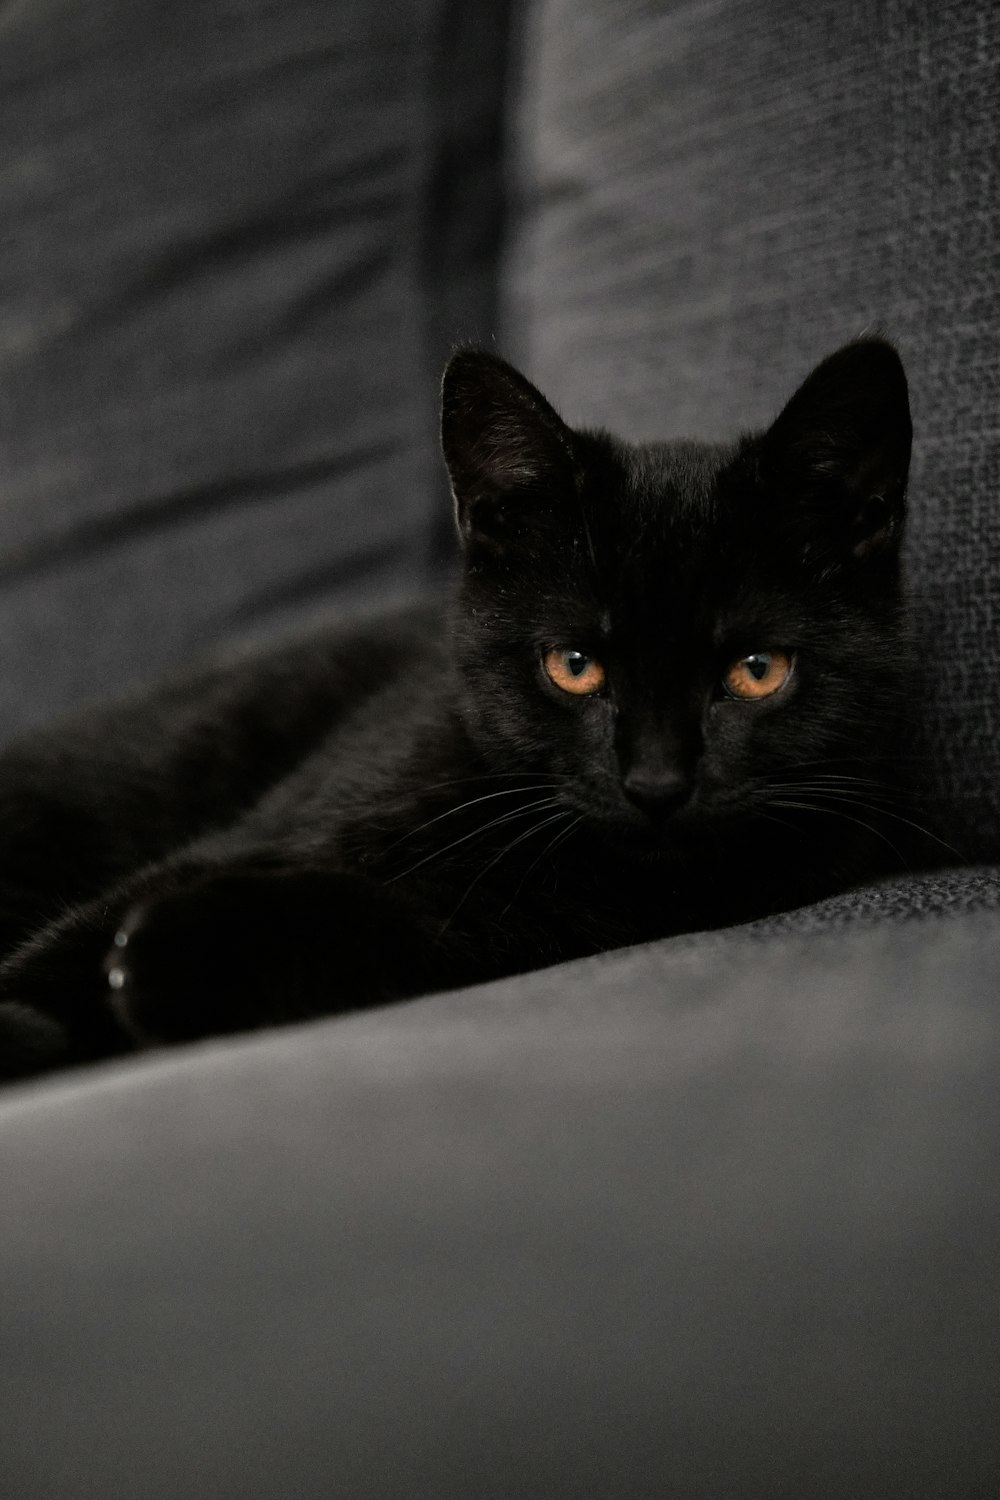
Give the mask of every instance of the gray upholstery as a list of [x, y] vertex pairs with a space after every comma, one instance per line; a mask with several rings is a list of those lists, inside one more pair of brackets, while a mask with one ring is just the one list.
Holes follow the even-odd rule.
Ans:
[[[750, 924], [740, 932], [767, 939], [780, 931], [803, 934], [876, 926], [885, 923], [915, 923], [929, 917], [956, 916], [1000, 910], [1000, 866], [983, 866], [972, 868], [904, 875], [835, 895], [817, 903], [794, 909]], [[705, 933], [689, 935], [682, 940], [701, 946], [717, 940]]]
[[930, 807], [946, 836], [967, 858], [1000, 856], [1000, 433], [1000, 297], [995, 266], [1000, 223], [1000, 165], [996, 126], [1000, 81], [1000, 7], [967, 0], [932, 5], [724, 1], [706, 6], [650, 0], [541, 0], [531, 8], [519, 120], [520, 216], [509, 265], [510, 342], [567, 418], [602, 423], [634, 436], [723, 435], [768, 421], [817, 359], [876, 322], [898, 341], [910, 378], [915, 431], [909, 560], [923, 666], [920, 744], [914, 745]]
[[0, 36], [0, 735], [42, 721], [72, 704], [150, 676], [208, 644], [265, 635], [330, 603], [343, 605], [426, 589], [439, 562], [443, 508], [435, 432], [437, 383], [449, 343], [492, 327], [506, 0], [488, 0], [471, 27], [458, 0], [223, 2], [219, 0], [38, 0], [4, 8]]
[[26, 1500], [255, 1496], [508, 1497], [651, 1496], [914, 1500], [995, 1495], [1000, 1485], [995, 1403], [1000, 1324], [996, 979], [1000, 926], [983, 915], [828, 935], [643, 948], [468, 992], [18, 1092], [0, 1106], [4, 1232], [0, 1240], [0, 1492]]
[[[948, 841], [983, 861], [1000, 856], [996, 284], [996, 8], [955, 0], [942, 5], [557, 0], [368, 4], [363, 0], [25, 0], [0, 11], [0, 736], [222, 641], [271, 635], [323, 608], [423, 589], [439, 572], [447, 523], [434, 451], [435, 378], [447, 343], [497, 331], [571, 419], [598, 420], [638, 436], [720, 432], [765, 419], [814, 360], [877, 317], [890, 325], [911, 371], [916, 425], [911, 563], [925, 654], [923, 738], [913, 750]], [[686, 936], [458, 994], [10, 1088], [0, 1100], [0, 1494], [16, 1500], [447, 1496], [679, 1496], [686, 1500], [894, 1500], [1000, 1494], [998, 1237], [1000, 866], [971, 864], [848, 893], [743, 929]], [[499, 286], [505, 182], [517, 201]], [[506, 94], [510, 15], [522, 77]], [[517, 158], [502, 158], [506, 99]]]

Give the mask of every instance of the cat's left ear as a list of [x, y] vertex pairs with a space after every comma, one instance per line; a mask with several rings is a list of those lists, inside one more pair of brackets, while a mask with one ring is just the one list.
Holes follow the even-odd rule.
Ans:
[[505, 361], [485, 351], [468, 347], [453, 355], [443, 378], [441, 443], [456, 505], [456, 520], [463, 543], [481, 542], [496, 549], [517, 536], [527, 523], [545, 513], [574, 485], [575, 468], [573, 434], [537, 389]]
[[761, 469], [766, 486], [784, 496], [820, 551], [833, 550], [861, 558], [896, 549], [901, 539], [912, 434], [906, 377], [897, 351], [883, 338], [866, 337], [849, 344], [822, 362], [798, 389], [763, 438]]

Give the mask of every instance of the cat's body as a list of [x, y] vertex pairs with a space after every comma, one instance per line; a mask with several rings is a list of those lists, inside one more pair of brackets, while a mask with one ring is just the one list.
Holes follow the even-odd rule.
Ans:
[[746, 919], [809, 899], [892, 865], [898, 829], [891, 767], [905, 698], [906, 656], [897, 559], [910, 440], [905, 381], [893, 350], [876, 339], [850, 346], [817, 370], [768, 433], [728, 446], [677, 443], [631, 448], [601, 434], [571, 433], [527, 382], [489, 355], [458, 354], [445, 380], [444, 441], [464, 548], [463, 576], [452, 601], [341, 629], [213, 670], [12, 748], [0, 761], [0, 1074], [363, 1005], [493, 977], [629, 942]]

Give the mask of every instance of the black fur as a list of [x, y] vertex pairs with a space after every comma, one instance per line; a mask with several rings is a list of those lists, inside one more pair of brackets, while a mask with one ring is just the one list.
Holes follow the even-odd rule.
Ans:
[[[747, 919], [805, 901], [899, 862], [904, 820], [893, 763], [906, 700], [907, 652], [898, 563], [911, 435], [905, 378], [895, 350], [877, 338], [850, 344], [815, 370], [768, 431], [721, 446], [682, 441], [633, 447], [602, 433], [571, 431], [527, 381], [497, 358], [469, 349], [454, 356], [443, 381], [443, 446], [455, 496], [464, 567], [450, 606], [410, 611], [220, 668], [14, 746], [0, 760], [0, 954], [0, 1072], [12, 1076], [146, 1046], [341, 1010], [506, 974], [620, 944]], [[786, 686], [758, 702], [732, 699], [721, 684], [732, 662], [768, 650], [794, 660]], [[579, 651], [603, 664], [605, 687], [588, 697], [563, 692], [544, 672], [543, 656], [555, 648]]]

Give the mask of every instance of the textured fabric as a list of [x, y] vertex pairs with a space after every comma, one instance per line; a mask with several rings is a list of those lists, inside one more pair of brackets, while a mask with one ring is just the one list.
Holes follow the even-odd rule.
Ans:
[[0, 1491], [23, 1500], [176, 1500], [176, 1496], [534, 1496], [739, 1495], [742, 1500], [910, 1500], [1000, 1493], [995, 1417], [1000, 1371], [1000, 1202], [997, 1197], [1000, 922], [986, 915], [850, 933], [631, 951], [494, 986], [246, 1042], [224, 1045], [14, 1093], [0, 1107], [0, 1328]]
[[[820, 933], [824, 931], [873, 926], [885, 922], [916, 922], [928, 917], [953, 916], [1000, 910], [1000, 866], [923, 873], [896, 878], [853, 890], [734, 929], [733, 936], [753, 935], [769, 941], [779, 933]], [[696, 946], [713, 941], [712, 934], [689, 934], [678, 940]], [[730, 940], [728, 930], [717, 935], [716, 940]]]
[[915, 432], [909, 555], [917, 629], [924, 646], [922, 742], [914, 747], [943, 830], [966, 857], [996, 857], [1000, 850], [1000, 443], [1000, 293], [997, 282], [1000, 7], [962, 0], [927, 6], [908, 1], [748, 4], [745, 0], [543, 0], [530, 11], [519, 118], [521, 209], [511, 265], [509, 343], [567, 418], [605, 424], [633, 437], [719, 436], [768, 421], [817, 359], [877, 321], [897, 340], [910, 377]]
[[[0, 733], [23, 727], [73, 703], [152, 674], [209, 642], [267, 634], [327, 603], [348, 604], [426, 587], [444, 511], [436, 437], [436, 389], [448, 343], [488, 333], [493, 316], [506, 0], [477, 7], [478, 26], [456, 25], [457, 0], [417, 0], [374, 6], [363, 0], [196, 0], [34, 0], [4, 7], [0, 21]], [[468, 232], [468, 207], [477, 208], [478, 236]]]

